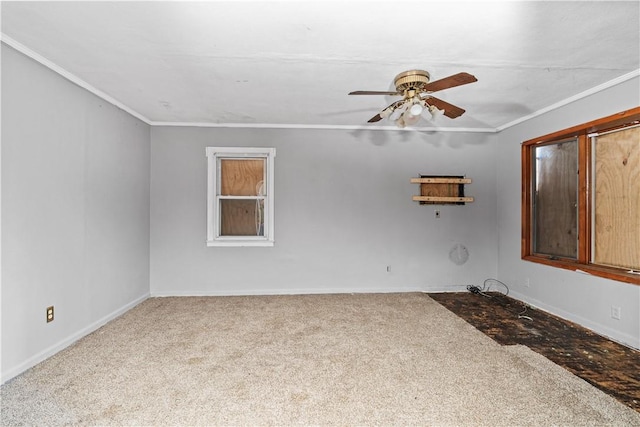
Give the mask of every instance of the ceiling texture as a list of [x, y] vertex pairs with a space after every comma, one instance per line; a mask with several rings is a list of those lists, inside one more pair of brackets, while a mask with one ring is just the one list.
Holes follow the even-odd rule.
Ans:
[[467, 110], [457, 118], [423, 119], [411, 128], [450, 131], [496, 132], [594, 92], [640, 75], [640, 1], [500, 2], [307, 1], [117, 2], [2, 2], [2, 41], [153, 125], [320, 128], [397, 129], [391, 120], [370, 124], [366, 121], [399, 98], [386, 95], [348, 96], [354, 90], [394, 91], [394, 77], [405, 70], [427, 69], [433, 81], [464, 71], [478, 78], [477, 82], [436, 92], [434, 96]]

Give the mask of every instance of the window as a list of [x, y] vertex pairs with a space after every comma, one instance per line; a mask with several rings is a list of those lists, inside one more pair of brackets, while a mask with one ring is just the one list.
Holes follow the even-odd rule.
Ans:
[[274, 246], [274, 185], [273, 181], [275, 148], [219, 147], [206, 147], [208, 165], [207, 208], [207, 246]]
[[568, 269], [578, 270], [599, 276], [640, 285], [640, 107], [527, 141], [522, 146], [522, 259]]

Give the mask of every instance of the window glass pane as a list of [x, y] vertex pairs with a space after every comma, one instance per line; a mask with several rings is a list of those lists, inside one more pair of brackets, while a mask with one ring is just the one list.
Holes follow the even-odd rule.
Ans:
[[264, 195], [264, 172], [266, 159], [262, 158], [234, 159], [228, 159], [222, 158], [220, 161], [220, 195], [249, 196], [254, 196], [259, 193]]
[[593, 186], [594, 190], [592, 263], [640, 270], [640, 126], [601, 135], [594, 138], [593, 143], [594, 162], [593, 175]]
[[534, 252], [554, 256], [573, 258], [577, 258], [578, 243], [577, 236], [578, 218], [577, 209], [578, 147], [577, 138], [568, 141], [536, 147], [534, 152], [533, 167], [534, 173], [533, 192]]
[[251, 200], [223, 199], [220, 202], [221, 215], [220, 216], [220, 232], [221, 236], [264, 236], [264, 199]]

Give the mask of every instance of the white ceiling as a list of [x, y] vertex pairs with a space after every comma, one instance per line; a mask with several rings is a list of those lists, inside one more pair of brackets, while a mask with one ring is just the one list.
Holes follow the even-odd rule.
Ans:
[[640, 2], [512, 2], [411, 2], [333, 1], [325, 2], [221, 1], [217, 2], [2, 2], [2, 40], [111, 100], [150, 123], [187, 123], [216, 126], [369, 127], [394, 126], [386, 120], [370, 126], [365, 122], [397, 98], [386, 96], [347, 96], [353, 90], [393, 90], [394, 75], [413, 68], [429, 70], [433, 81], [463, 71], [476, 75], [478, 82], [433, 94], [468, 111], [456, 120], [441, 116], [436, 123], [424, 120], [414, 127], [485, 131], [496, 131], [602, 88], [638, 75], [640, 67]]

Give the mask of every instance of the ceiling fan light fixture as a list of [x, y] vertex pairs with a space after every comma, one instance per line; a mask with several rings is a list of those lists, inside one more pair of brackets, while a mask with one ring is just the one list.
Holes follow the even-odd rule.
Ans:
[[390, 108], [387, 108], [382, 111], [379, 114], [382, 119], [385, 119], [391, 115], [395, 110], [394, 110]]
[[423, 111], [423, 106], [418, 102], [419, 103], [414, 103], [408, 110], [412, 116], [420, 116]]
[[440, 109], [439, 109], [434, 105], [429, 105], [428, 109], [431, 115], [432, 120], [436, 120], [436, 119], [444, 114], [444, 110]]
[[399, 101], [398, 103], [392, 104], [391, 108], [387, 116], [390, 121], [396, 121], [401, 118], [406, 110], [407, 106], [408, 105], [406, 101]]
[[[417, 123], [420, 119], [420, 114], [415, 115], [411, 113], [413, 108], [412, 106], [411, 108], [406, 110], [402, 117], [405, 124], [411, 126]], [[419, 104], [414, 104], [417, 105]]]
[[403, 111], [399, 108], [397, 108], [390, 112], [388, 116], [388, 119], [392, 121], [397, 121], [402, 115]]

